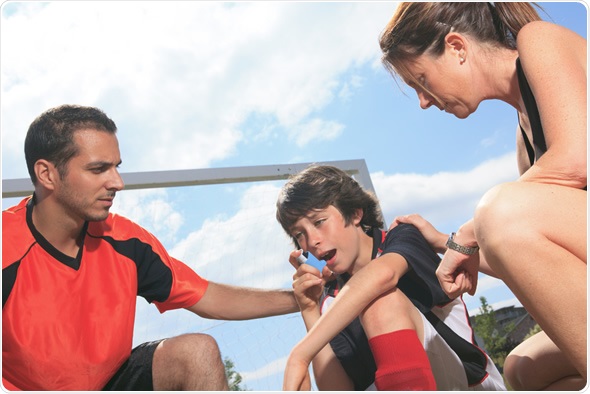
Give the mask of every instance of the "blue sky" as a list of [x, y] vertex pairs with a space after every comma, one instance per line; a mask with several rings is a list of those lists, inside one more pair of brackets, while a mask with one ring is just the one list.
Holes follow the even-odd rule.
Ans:
[[[413, 90], [398, 85], [380, 63], [378, 37], [397, 5], [392, 2], [245, 2], [234, 3], [174, 1], [130, 2], [3, 2], [0, 31], [2, 167], [2, 179], [28, 177], [22, 148], [28, 124], [43, 110], [66, 102], [100, 107], [117, 122], [124, 172], [262, 165], [354, 159], [365, 159], [388, 224], [396, 215], [419, 212], [443, 232], [453, 231], [471, 216], [476, 203], [490, 186], [517, 178], [515, 155], [516, 110], [501, 102], [484, 102], [470, 118], [461, 120], [435, 109], [421, 110]], [[286, 259], [291, 246], [274, 219], [274, 204], [281, 182], [120, 192], [113, 210], [135, 220], [158, 236], [172, 253], [210, 280], [256, 287], [289, 288], [292, 269]], [[305, 331], [298, 315], [246, 322], [218, 322], [202, 319], [182, 310], [160, 314], [142, 299], [138, 301], [135, 343], [190, 331], [205, 331], [217, 337], [223, 353], [232, 359], [251, 390], [280, 390], [285, 357]], [[578, 2], [541, 3], [552, 20], [587, 37], [587, 6]], [[482, 295], [495, 307], [520, 304], [501, 282], [482, 275], [476, 297], [464, 297], [469, 309], [476, 312]], [[19, 199], [2, 199], [3, 210]]]

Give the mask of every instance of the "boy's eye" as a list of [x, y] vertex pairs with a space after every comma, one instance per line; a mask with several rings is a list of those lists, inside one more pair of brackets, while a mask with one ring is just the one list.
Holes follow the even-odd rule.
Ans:
[[293, 234], [293, 236], [295, 239], [299, 239], [301, 238], [303, 234], [300, 232]]
[[325, 222], [326, 219], [320, 219], [315, 221], [315, 225], [317, 226], [321, 225], [324, 221]]

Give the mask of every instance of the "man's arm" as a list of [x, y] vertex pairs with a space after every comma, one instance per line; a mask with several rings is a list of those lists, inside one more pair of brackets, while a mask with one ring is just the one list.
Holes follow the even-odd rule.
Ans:
[[245, 320], [280, 315], [297, 312], [299, 308], [291, 290], [270, 290], [233, 286], [213, 282], [209, 282], [208, 286], [202, 298], [194, 305], [185, 309], [191, 311], [204, 318], [224, 320]]

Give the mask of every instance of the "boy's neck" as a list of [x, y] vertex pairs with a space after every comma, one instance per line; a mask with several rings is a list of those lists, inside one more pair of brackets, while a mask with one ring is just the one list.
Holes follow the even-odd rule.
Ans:
[[374, 244], [371, 230], [368, 235], [361, 227], [359, 227], [360, 235], [360, 248], [357, 261], [355, 263], [352, 267], [351, 275], [353, 275], [359, 270], [365, 266], [372, 261], [373, 257], [373, 248]]

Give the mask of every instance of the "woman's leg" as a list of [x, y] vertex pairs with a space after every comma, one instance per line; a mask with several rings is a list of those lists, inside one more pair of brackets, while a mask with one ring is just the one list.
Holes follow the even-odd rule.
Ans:
[[492, 269], [507, 285], [548, 336], [563, 352], [586, 380], [587, 314], [587, 286], [586, 282], [587, 260], [587, 229], [586, 225], [587, 195], [585, 191], [553, 185], [523, 182], [515, 182], [498, 186], [488, 192], [481, 200], [474, 218], [477, 240], [487, 262]]
[[539, 332], [516, 347], [507, 357], [504, 366], [504, 375], [514, 390], [545, 390], [558, 391], [581, 390], [585, 387], [586, 383], [574, 366], [544, 332]]

